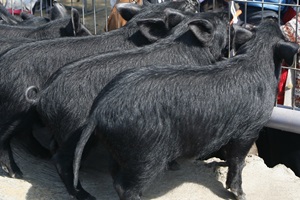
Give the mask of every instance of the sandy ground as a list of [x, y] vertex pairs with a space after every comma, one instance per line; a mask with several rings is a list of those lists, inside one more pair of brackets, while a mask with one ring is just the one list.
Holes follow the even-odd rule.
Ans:
[[[157, 178], [144, 194], [143, 199], [148, 200], [152, 199], [159, 200], [205, 200], [234, 199], [231, 193], [224, 189], [224, 185], [227, 171], [227, 167], [221, 167], [217, 164], [223, 161], [214, 158], [204, 161], [178, 160], [181, 165], [181, 169], [177, 171], [167, 171]], [[50, 161], [37, 158], [28, 153], [14, 141], [13, 143], [14, 155], [17, 162], [24, 174], [23, 180], [6, 177], [3, 171], [0, 172], [0, 200], [65, 200], [70, 199], [63, 185], [58, 176], [54, 167]], [[243, 172], [243, 187], [248, 200], [300, 200], [300, 178], [295, 176], [291, 170], [282, 165], [278, 165], [273, 168], [268, 168], [264, 163], [262, 159], [256, 156], [248, 156], [246, 160], [246, 165]], [[113, 188], [111, 178], [107, 170], [107, 166], [104, 158], [102, 164], [96, 168], [86, 167], [81, 171], [82, 186], [99, 200], [118, 200], [117, 195]]]

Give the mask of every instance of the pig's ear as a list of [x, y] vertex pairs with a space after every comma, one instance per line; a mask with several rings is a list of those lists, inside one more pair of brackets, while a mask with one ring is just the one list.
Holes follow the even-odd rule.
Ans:
[[136, 22], [139, 27], [140, 32], [151, 42], [155, 42], [166, 35], [168, 30], [167, 31], [166, 25], [163, 19], [157, 18], [153, 18], [149, 19], [143, 19], [139, 20]]
[[249, 30], [238, 25], [233, 25], [233, 29], [234, 33], [233, 42], [234, 47], [236, 50], [243, 44], [250, 40], [253, 35], [253, 33]]
[[25, 12], [21, 12], [20, 15], [20, 16], [22, 20], [26, 20], [33, 19], [35, 16], [31, 14]]
[[73, 8], [71, 10], [71, 17], [72, 25], [74, 33], [74, 35], [75, 37], [77, 32], [78, 33], [81, 27], [80, 20], [80, 15], [77, 9]]
[[214, 37], [214, 33], [215, 29], [212, 23], [205, 19], [194, 19], [196, 20], [191, 20], [188, 24], [189, 28], [194, 34], [201, 43], [205, 46], [211, 42]]
[[64, 5], [60, 3], [59, 4], [56, 0], [55, 2], [54, 0], [53, 5], [49, 11], [49, 15], [51, 20], [60, 19], [68, 16], [68, 13]]
[[165, 16], [166, 26], [169, 30], [170, 29], [174, 27], [184, 20], [186, 17], [185, 15], [178, 10], [170, 8], [166, 8], [164, 11], [166, 18]]
[[292, 65], [294, 61], [294, 57], [299, 51], [299, 45], [296, 43], [283, 41], [279, 41], [276, 46], [275, 49], [275, 55], [282, 59], [290, 66]]
[[131, 20], [135, 15], [141, 11], [142, 7], [141, 5], [130, 3], [118, 3], [117, 5], [116, 3], [116, 8], [119, 13], [122, 17], [124, 19], [127, 21]]

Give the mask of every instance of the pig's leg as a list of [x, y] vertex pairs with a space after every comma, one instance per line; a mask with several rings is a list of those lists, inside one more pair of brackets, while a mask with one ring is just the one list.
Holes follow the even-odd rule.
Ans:
[[79, 200], [93, 200], [96, 198], [92, 196], [89, 193], [84, 190], [79, 181], [78, 182], [77, 188], [74, 187], [73, 182], [74, 177], [73, 166], [74, 154], [78, 140], [79, 140], [80, 135], [78, 131], [77, 131], [71, 135], [56, 152], [52, 159], [59, 175], [65, 186], [70, 196]]
[[246, 138], [248, 139], [234, 139], [230, 141], [228, 145], [226, 145], [227, 155], [228, 172], [227, 177], [226, 186], [228, 190], [229, 188], [234, 195], [235, 195], [238, 200], [242, 200], [246, 199], [242, 187], [242, 171], [244, 167], [245, 163], [245, 158], [247, 155], [251, 147], [257, 138], [251, 139]]
[[1, 118], [1, 123], [6, 122], [1, 125], [0, 134], [1, 132], [0, 139], [0, 163], [3, 170], [8, 173], [9, 176], [15, 178], [20, 178], [22, 177], [22, 173], [20, 169], [15, 162], [12, 152], [10, 143], [13, 136], [17, 131], [18, 130], [18, 126], [20, 126], [22, 118], [19, 117], [12, 119], [9, 120]]
[[7, 114], [5, 116], [1, 116], [0, 127], [0, 164], [3, 170], [7, 172], [10, 177], [18, 178], [22, 178], [22, 173], [20, 169], [15, 162], [12, 151], [10, 143], [12, 138], [16, 136], [21, 136], [20, 140], [22, 143], [27, 145], [27, 148], [33, 155], [43, 157], [49, 157], [49, 151], [42, 147], [34, 137], [32, 133], [33, 129], [33, 123], [37, 121], [36, 116], [34, 111], [30, 109], [27, 111], [20, 111], [6, 110], [3, 106], [0, 110]]

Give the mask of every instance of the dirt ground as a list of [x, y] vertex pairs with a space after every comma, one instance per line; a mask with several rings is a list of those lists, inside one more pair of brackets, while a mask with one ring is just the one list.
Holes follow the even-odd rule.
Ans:
[[[205, 161], [179, 160], [182, 169], [175, 171], [167, 171], [157, 178], [144, 194], [142, 199], [147, 200], [207, 200], [234, 199], [232, 194], [224, 188], [227, 170], [227, 167], [222, 167], [217, 164], [223, 162], [217, 158], [213, 158]], [[27, 152], [25, 148], [21, 146], [15, 141], [13, 141], [14, 156], [17, 163], [23, 172], [24, 176], [23, 179], [15, 179], [6, 177], [2, 169], [0, 172], [0, 200], [65, 200], [70, 199], [55, 169], [50, 160], [41, 159], [33, 156]], [[256, 156], [248, 156], [246, 160], [246, 165], [243, 172], [243, 188], [248, 200], [299, 200], [300, 194], [300, 178], [295, 176], [294, 173], [283, 165], [278, 165], [273, 168], [268, 168], [260, 157]], [[81, 171], [80, 177], [84, 188], [100, 200], [118, 200], [117, 195], [112, 186], [112, 180], [109, 174], [106, 159], [98, 155], [98, 164], [93, 163], [85, 166]]]

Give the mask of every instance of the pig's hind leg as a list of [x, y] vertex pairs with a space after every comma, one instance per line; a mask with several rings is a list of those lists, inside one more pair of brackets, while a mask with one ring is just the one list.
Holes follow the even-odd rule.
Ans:
[[[42, 146], [34, 137], [32, 133], [33, 129], [33, 123], [38, 122], [35, 117], [35, 113], [31, 110], [18, 113], [12, 111], [8, 111], [4, 110], [1, 114], [5, 113], [5, 115], [1, 116], [0, 127], [0, 164], [3, 170], [8, 173], [9, 176], [15, 178], [22, 178], [22, 173], [20, 169], [17, 165], [13, 157], [13, 153], [11, 147], [11, 138], [16, 137], [22, 144], [31, 154], [35, 156], [44, 158], [49, 157], [49, 151]], [[3, 109], [0, 110], [3, 111]]]
[[22, 116], [17, 116], [19, 117], [12, 118], [8, 120], [2, 118], [1, 120], [0, 137], [0, 164], [2, 168], [10, 177], [15, 178], [22, 178], [22, 173], [20, 169], [17, 165], [14, 159], [10, 143], [12, 138], [20, 128], [21, 126]]

